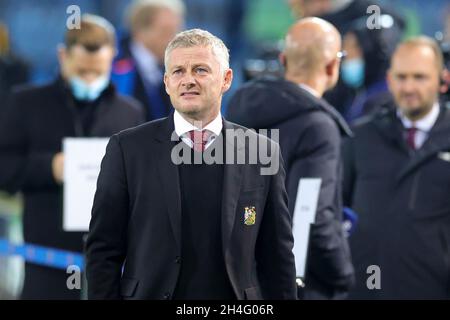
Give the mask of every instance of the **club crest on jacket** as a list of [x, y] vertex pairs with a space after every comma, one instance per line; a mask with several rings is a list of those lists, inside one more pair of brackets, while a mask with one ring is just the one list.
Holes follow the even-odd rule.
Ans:
[[250, 225], [254, 225], [256, 221], [256, 210], [254, 206], [250, 207], [245, 207], [244, 212], [244, 224], [250, 226]]

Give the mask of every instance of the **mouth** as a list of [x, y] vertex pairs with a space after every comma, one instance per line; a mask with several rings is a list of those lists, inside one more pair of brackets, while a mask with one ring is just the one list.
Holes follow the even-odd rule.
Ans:
[[200, 95], [200, 93], [195, 91], [188, 91], [190, 92], [185, 92], [181, 93], [181, 95], [179, 96], [185, 97], [189, 97], [196, 96]]

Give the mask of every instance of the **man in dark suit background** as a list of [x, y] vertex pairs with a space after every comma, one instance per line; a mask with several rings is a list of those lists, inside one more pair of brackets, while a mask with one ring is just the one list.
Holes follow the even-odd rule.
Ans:
[[355, 126], [355, 136], [345, 142], [344, 155], [345, 160], [344, 201], [359, 214], [358, 226], [350, 240], [357, 281], [349, 297], [357, 299], [448, 299], [450, 295], [449, 279], [450, 271], [450, 137], [450, 114], [448, 108], [439, 104], [440, 77], [443, 69], [442, 53], [434, 40], [426, 37], [417, 37], [405, 41], [398, 46], [392, 57], [387, 79], [390, 90], [395, 100], [395, 105], [380, 111]]
[[146, 119], [148, 121], [165, 117], [173, 110], [169, 97], [166, 93], [162, 79], [163, 75], [164, 51], [169, 42], [181, 28], [183, 24], [184, 8], [183, 2], [179, 0], [135, 0], [128, 10], [128, 22], [131, 34], [122, 41], [119, 48], [119, 55], [113, 65], [111, 78], [120, 93], [136, 98], [145, 107]]
[[[61, 74], [53, 83], [42, 86], [33, 86], [19, 89], [11, 95], [11, 100], [0, 120], [0, 188], [12, 192], [21, 191], [24, 196], [23, 226], [24, 240], [29, 243], [82, 253], [82, 232], [62, 232], [62, 202], [64, 155], [61, 151], [63, 137], [108, 137], [119, 131], [142, 123], [144, 119], [141, 107], [136, 101], [119, 96], [109, 82], [109, 74], [115, 50], [114, 28], [103, 18], [87, 14], [81, 18], [81, 28], [66, 31], [64, 47], [60, 48], [59, 54]], [[80, 290], [69, 290], [66, 285], [67, 275], [65, 271], [37, 265], [32, 263], [26, 263], [22, 299], [80, 299]]]
[[[223, 120], [220, 113], [222, 95], [229, 89], [232, 79], [228, 50], [220, 39], [203, 30], [193, 29], [178, 34], [166, 48], [166, 71], [164, 77], [166, 89], [176, 110], [173, 115], [115, 135], [111, 138], [103, 161], [92, 212], [92, 216], [87, 244], [87, 274], [89, 299], [296, 299], [294, 256], [292, 252], [293, 240], [284, 181], [285, 175], [277, 144], [251, 131]], [[250, 153], [255, 146], [242, 140], [235, 144], [229, 133], [242, 132], [261, 146], [268, 143], [272, 151], [270, 162], [279, 164], [267, 175], [262, 174], [262, 162], [250, 163], [193, 163], [183, 162], [175, 164], [179, 159], [173, 155], [175, 148], [184, 146], [190, 156], [196, 157], [212, 152], [220, 153], [224, 150], [218, 145], [224, 140], [226, 154], [239, 157], [242, 152]]]
[[341, 45], [340, 35], [336, 29], [326, 21], [316, 18], [305, 18], [293, 25], [286, 36], [286, 46], [281, 59], [286, 68], [285, 79], [260, 79], [244, 85], [235, 95], [230, 102], [227, 116], [233, 121], [251, 128], [276, 128], [280, 130], [280, 146], [286, 165], [287, 178], [286, 185], [289, 197], [289, 208], [292, 215], [295, 209], [299, 182], [302, 178], [321, 178], [321, 185], [315, 223], [311, 225], [309, 246], [304, 287], [301, 296], [305, 299], [336, 299], [344, 297], [353, 279], [353, 270], [347, 241], [342, 230], [342, 164], [340, 158], [341, 136], [347, 136], [351, 133], [345, 122], [334, 108], [322, 99], [323, 93], [334, 86], [339, 75], [340, 58], [338, 56]]

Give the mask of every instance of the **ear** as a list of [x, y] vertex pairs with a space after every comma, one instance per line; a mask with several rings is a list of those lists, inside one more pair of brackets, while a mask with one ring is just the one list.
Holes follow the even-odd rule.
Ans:
[[113, 47], [113, 58], [116, 58], [118, 56], [119, 52], [117, 48], [115, 47]]
[[325, 67], [325, 71], [327, 76], [330, 77], [332, 77], [335, 69], [338, 68], [338, 59], [334, 59], [328, 63]]
[[441, 73], [440, 84], [440, 93], [444, 94], [449, 90], [450, 86], [450, 72], [449, 70], [445, 68]]
[[60, 68], [60, 72], [63, 78], [68, 79], [69, 75], [68, 67], [69, 61], [69, 57], [70, 53], [64, 45], [59, 45], [57, 51], [58, 59]]
[[233, 78], [233, 73], [232, 69], [227, 69], [224, 74], [224, 82], [222, 88], [222, 94], [229, 90], [231, 86]]
[[391, 91], [393, 78], [392, 71], [393, 70], [389, 69], [386, 72], [386, 82], [390, 91]]
[[166, 72], [165, 71], [163, 79], [165, 86], [165, 90], [168, 95], [170, 95], [167, 84], [168, 82], [168, 77]]
[[60, 66], [62, 65], [66, 58], [68, 53], [66, 47], [64, 45], [60, 44], [57, 48], [57, 53], [58, 59]]
[[287, 67], [287, 61], [286, 56], [284, 52], [280, 52], [279, 56], [278, 57], [279, 61], [286, 71]]

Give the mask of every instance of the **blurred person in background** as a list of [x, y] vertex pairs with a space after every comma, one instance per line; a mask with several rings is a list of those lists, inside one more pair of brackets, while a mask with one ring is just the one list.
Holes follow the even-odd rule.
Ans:
[[[64, 155], [61, 151], [63, 137], [108, 137], [117, 132], [144, 122], [143, 112], [138, 102], [118, 95], [109, 80], [110, 71], [115, 51], [115, 31], [111, 24], [100, 16], [84, 15], [81, 20], [81, 29], [66, 30], [64, 46], [59, 47], [60, 76], [52, 83], [42, 86], [31, 86], [19, 89], [12, 94], [10, 103], [0, 121], [0, 188], [13, 193], [21, 190], [24, 196], [23, 228], [24, 242], [82, 253], [82, 233], [74, 232], [64, 232], [62, 228], [62, 198], [64, 162]], [[21, 299], [80, 299], [80, 290], [69, 290], [66, 286], [67, 275], [65, 271], [26, 262], [25, 267], [25, 278]]]
[[[439, 47], [433, 39], [422, 36], [407, 40], [399, 45], [392, 56], [388, 77], [388, 86], [394, 98], [393, 107], [381, 110], [361, 121], [354, 128], [355, 136], [344, 143], [344, 203], [359, 214], [358, 226], [350, 239], [352, 255], [356, 273], [356, 283], [349, 297], [356, 299], [450, 299], [450, 288], [448, 283], [450, 268], [450, 169], [450, 111], [439, 102], [440, 80], [443, 69], [443, 57]], [[375, 266], [379, 272], [370, 271], [369, 266]]]
[[164, 64], [164, 52], [168, 43], [183, 26], [185, 6], [181, 0], [137, 0], [129, 7], [128, 20], [131, 36], [122, 41], [119, 56], [114, 63], [112, 73], [112, 80], [120, 93], [131, 96], [140, 101], [145, 108], [146, 120], [148, 121], [165, 117], [173, 110], [169, 97], [165, 91], [163, 82]]
[[402, 17], [394, 10], [389, 6], [382, 4], [378, 1], [362, 0], [287, 0], [295, 17], [302, 17], [317, 16], [333, 24], [341, 34], [347, 33], [354, 23], [364, 17], [367, 19], [370, 14], [366, 13], [369, 6], [376, 5], [380, 8], [380, 12], [382, 16], [381, 20], [389, 20], [393, 22], [394, 28], [402, 31], [406, 25]]
[[14, 54], [13, 53], [10, 48], [10, 44], [8, 32], [6, 25], [0, 23], [0, 106], [0, 113], [4, 108], [5, 104], [12, 87], [16, 85], [22, 84], [27, 82], [29, 77], [29, 66], [21, 59]]
[[299, 182], [303, 178], [321, 178], [321, 184], [315, 219], [311, 226], [305, 278], [305, 287], [298, 292], [301, 299], [344, 299], [353, 280], [353, 270], [348, 244], [342, 228], [342, 164], [340, 160], [341, 136], [346, 136], [351, 133], [346, 123], [335, 109], [321, 98], [323, 93], [334, 86], [339, 76], [341, 41], [340, 33], [329, 23], [319, 18], [305, 18], [293, 25], [286, 36], [286, 47], [280, 59], [286, 70], [285, 79], [269, 78], [257, 79], [246, 84], [236, 92], [230, 102], [227, 115], [230, 120], [250, 128], [259, 129], [279, 129], [281, 151], [286, 164], [286, 187], [288, 192], [290, 213], [294, 215]]
[[342, 109], [341, 110], [346, 120], [351, 123], [363, 115], [368, 114], [390, 102], [392, 98], [388, 90], [386, 80], [386, 72], [389, 66], [389, 60], [394, 50], [397, 43], [397, 38], [392, 29], [387, 25], [378, 29], [368, 29], [365, 22], [366, 18], [356, 21], [343, 38], [343, 49], [347, 54], [341, 65], [341, 78], [343, 85], [339, 91]]
[[[294, 15], [299, 17], [310, 16], [317, 16], [333, 24], [343, 36], [349, 34], [348, 40], [344, 42], [344, 46], [352, 43], [360, 48], [367, 70], [362, 78], [361, 73], [361, 63], [355, 63], [355, 60], [350, 63], [343, 62], [341, 76], [335, 88], [327, 92], [323, 97], [333, 106], [348, 120], [352, 121], [361, 115], [360, 108], [375, 92], [383, 91], [383, 83], [378, 80], [377, 74], [383, 74], [387, 69], [386, 61], [392, 53], [395, 46], [401, 39], [406, 27], [404, 18], [388, 5], [377, 1], [363, 0], [288, 0]], [[380, 24], [374, 29], [368, 29], [367, 24], [372, 13], [367, 13], [367, 9], [373, 5], [378, 5], [380, 15], [378, 19], [369, 20]], [[389, 100], [389, 95], [380, 97], [375, 106], [368, 102], [367, 110], [377, 108]], [[342, 77], [350, 74], [354, 82], [350, 85], [345, 82]], [[358, 111], [354, 113], [347, 114], [350, 107]], [[358, 96], [354, 107], [352, 104], [358, 92]], [[378, 71], [376, 65], [380, 66]], [[358, 83], [359, 87], [355, 88]]]

